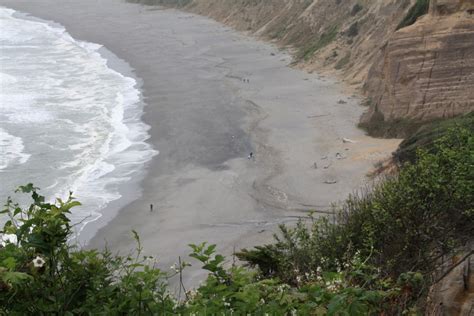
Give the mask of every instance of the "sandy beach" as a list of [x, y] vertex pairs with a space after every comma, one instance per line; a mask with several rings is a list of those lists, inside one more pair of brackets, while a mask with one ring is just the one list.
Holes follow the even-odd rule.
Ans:
[[[83, 232], [82, 240], [90, 239], [88, 247], [107, 247], [115, 251], [124, 252], [136, 247], [130, 230], [135, 229], [140, 236], [145, 253], [156, 256], [163, 267], [167, 268], [181, 257], [188, 261], [189, 244], [202, 242], [217, 243], [219, 252], [230, 255], [234, 250], [270, 241], [279, 224], [293, 222], [311, 210], [325, 211], [368, 182], [366, 175], [376, 162], [390, 155], [398, 144], [399, 140], [380, 140], [367, 137], [356, 125], [364, 110], [357, 97], [346, 95], [344, 87], [331, 79], [290, 68], [291, 56], [271, 45], [246, 36], [207, 18], [178, 11], [127, 3], [117, 0], [0, 0], [0, 5], [62, 24], [74, 38], [101, 44], [129, 64], [140, 81], [146, 106], [143, 119], [151, 128], [149, 141], [159, 153], [146, 167], [146, 174], [141, 181], [140, 197], [124, 206], [124, 200], [110, 204], [99, 221], [89, 224]], [[202, 278], [202, 272], [190, 268], [185, 276], [187, 286]]]

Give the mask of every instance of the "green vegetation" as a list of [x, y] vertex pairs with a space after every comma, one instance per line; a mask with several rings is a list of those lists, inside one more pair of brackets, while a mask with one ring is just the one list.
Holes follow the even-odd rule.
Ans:
[[408, 119], [404, 118], [399, 118], [391, 120], [386, 120], [383, 114], [378, 110], [376, 105], [373, 100], [370, 100], [370, 105], [368, 102], [366, 105], [375, 107], [374, 113], [370, 116], [370, 120], [366, 122], [362, 122], [358, 124], [359, 128], [363, 129], [370, 135], [374, 137], [397, 138], [406, 138], [410, 136], [415, 133], [418, 129], [426, 123], [415, 120]]
[[138, 247], [135, 253], [126, 256], [112, 255], [109, 251], [83, 250], [67, 244], [73, 229], [67, 216], [73, 207], [79, 205], [71, 196], [66, 202], [59, 199], [53, 204], [47, 203], [32, 184], [18, 188], [20, 192], [31, 194], [33, 202], [26, 210], [8, 200], [3, 212], [9, 219], [0, 233], [3, 241], [0, 251], [0, 314], [118, 315], [194, 315], [378, 315], [415, 314], [420, 311], [419, 304], [431, 282], [432, 273], [440, 254], [450, 254], [471, 237], [474, 226], [474, 179], [472, 166], [474, 162], [474, 135], [471, 129], [456, 125], [444, 132], [442, 137], [434, 141], [429, 150], [419, 150], [414, 161], [404, 165], [398, 176], [387, 179], [365, 194], [350, 197], [341, 208], [335, 209], [337, 217], [301, 221], [294, 227], [281, 226], [281, 234], [277, 236], [275, 243], [241, 251], [238, 256], [254, 268], [235, 266], [225, 267], [226, 258], [216, 253], [216, 246], [205, 244], [191, 245], [193, 256], [209, 274], [204, 283], [194, 291], [186, 292], [184, 300], [177, 300], [168, 292], [166, 281], [174, 275], [186, 273], [187, 263], [181, 262], [168, 273], [155, 268], [153, 257], [143, 257], [139, 238], [135, 235]]
[[308, 60], [319, 50], [323, 48], [333, 42], [337, 36], [338, 32], [338, 26], [336, 25], [331, 27], [322, 34], [317, 40], [310, 43], [302, 47], [297, 55], [298, 59]]
[[351, 16], [354, 16], [358, 14], [363, 8], [364, 7], [360, 4], [358, 3], [354, 5], [351, 11]]
[[358, 22], [354, 22], [349, 28], [347, 32], [347, 36], [350, 37], [354, 37], [358, 35], [359, 33], [359, 31]]
[[397, 30], [410, 25], [414, 24], [419, 17], [428, 13], [430, 0], [417, 0], [415, 4], [410, 8], [407, 14], [397, 27]]
[[430, 152], [432, 152], [435, 141], [448, 133], [449, 130], [458, 126], [468, 129], [474, 134], [474, 111], [468, 114], [445, 120], [438, 120], [424, 125], [402, 142], [394, 155], [394, 157], [400, 165], [401, 164], [407, 162], [415, 162], [417, 149], [422, 148]]

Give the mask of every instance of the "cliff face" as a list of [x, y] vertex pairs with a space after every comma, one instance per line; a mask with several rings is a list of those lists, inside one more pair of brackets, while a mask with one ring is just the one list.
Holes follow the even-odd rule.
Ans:
[[[235, 28], [272, 41], [281, 46], [288, 47], [293, 50], [297, 66], [313, 71], [334, 73], [347, 82], [361, 88], [369, 100], [370, 107], [361, 122], [378, 135], [403, 136], [404, 124], [408, 122], [422, 122], [474, 111], [474, 0], [235, 0], [128, 0], [179, 4], [193, 12], [211, 17]], [[400, 23], [413, 12], [418, 12], [414, 19], [415, 23], [397, 30]], [[428, 13], [415, 10], [420, 3], [430, 7]], [[395, 124], [395, 129], [388, 131]]]
[[392, 35], [369, 72], [368, 79], [365, 88], [372, 101], [372, 105], [369, 112], [361, 119], [365, 122], [383, 121], [388, 123], [403, 120], [427, 121], [439, 118], [452, 117], [461, 114], [471, 112], [474, 108], [474, 0], [465, 1], [453, 0], [433, 0], [431, 4], [429, 13], [410, 26], [400, 29]]

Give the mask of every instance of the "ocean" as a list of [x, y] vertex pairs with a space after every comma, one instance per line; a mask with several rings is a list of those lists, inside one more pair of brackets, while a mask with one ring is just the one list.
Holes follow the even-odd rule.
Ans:
[[[0, 203], [4, 203], [19, 185], [33, 183], [49, 201], [56, 197], [65, 198], [70, 190], [83, 205], [73, 209], [70, 218], [79, 233], [86, 224], [100, 219], [110, 202], [117, 200], [123, 195], [124, 186], [143, 171], [144, 166], [157, 152], [147, 143], [149, 127], [141, 121], [144, 106], [138, 82], [128, 71], [124, 74], [114, 69], [127, 69], [127, 65], [117, 66], [124, 63], [100, 45], [76, 40], [70, 36], [62, 26], [28, 16], [10, 9], [0, 7]], [[14, 195], [13, 198], [26, 205], [25, 198]]]

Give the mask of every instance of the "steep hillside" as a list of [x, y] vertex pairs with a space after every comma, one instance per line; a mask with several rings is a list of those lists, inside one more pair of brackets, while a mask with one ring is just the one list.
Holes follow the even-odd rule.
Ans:
[[420, 123], [470, 112], [474, 109], [474, 14], [474, 0], [239, 0], [131, 0], [138, 2], [176, 4], [198, 14], [206, 15], [239, 30], [273, 41], [280, 46], [291, 48], [295, 56], [295, 65], [313, 71], [334, 73], [348, 83], [361, 90], [367, 97], [369, 108], [361, 122], [372, 134], [382, 136], [404, 136]]
[[365, 88], [373, 103], [369, 111], [362, 120], [373, 131], [380, 134], [400, 134], [399, 126], [406, 127], [409, 120], [416, 122], [451, 117], [470, 112], [474, 109], [474, 33], [474, 1], [437, 0], [431, 2], [429, 13], [418, 20], [415, 24], [401, 29], [394, 33], [383, 47], [369, 73]]

